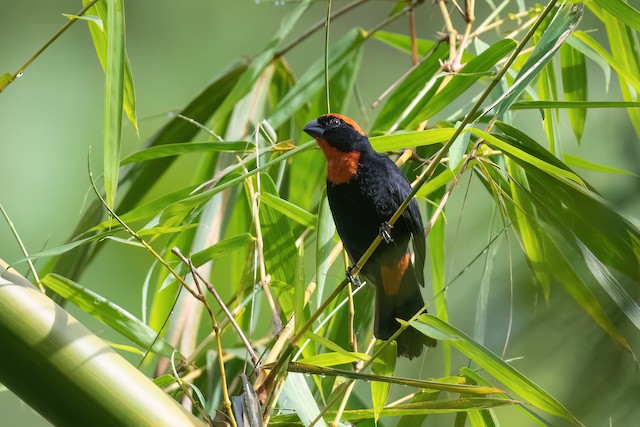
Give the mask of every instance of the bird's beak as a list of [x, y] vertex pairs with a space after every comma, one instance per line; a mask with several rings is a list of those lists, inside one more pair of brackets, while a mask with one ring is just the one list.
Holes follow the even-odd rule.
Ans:
[[305, 132], [314, 138], [318, 138], [323, 136], [324, 132], [324, 129], [317, 120], [313, 120], [310, 122], [303, 128], [304, 132]]

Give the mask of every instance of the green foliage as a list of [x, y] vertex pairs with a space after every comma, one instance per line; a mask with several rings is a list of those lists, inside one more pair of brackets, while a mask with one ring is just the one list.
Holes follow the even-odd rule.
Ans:
[[[188, 384], [174, 376], [187, 377], [210, 409], [229, 412], [228, 393], [253, 396], [252, 387], [243, 387], [239, 375], [247, 373], [263, 403], [262, 415], [274, 425], [327, 425], [334, 420], [381, 422], [387, 417], [399, 417], [401, 424], [457, 412], [453, 425], [491, 426], [500, 423], [502, 406], [518, 406], [520, 418], [582, 425], [579, 417], [549, 391], [502, 356], [485, 339], [489, 294], [498, 280], [492, 270], [505, 266], [530, 272], [548, 304], [555, 297], [554, 288], [561, 288], [605, 335], [635, 358], [629, 337], [640, 327], [640, 309], [633, 299], [640, 281], [640, 229], [603, 198], [577, 168], [609, 174], [638, 174], [566, 153], [576, 146], [561, 129], [571, 129], [579, 144], [587, 144], [588, 109], [623, 108], [640, 135], [638, 11], [622, 0], [595, 0], [582, 5], [563, 4], [520, 10], [510, 3], [491, 10], [490, 20], [469, 9], [456, 46], [439, 39], [412, 39], [415, 35], [380, 31], [387, 23], [406, 14], [402, 8], [373, 29], [351, 28], [328, 45], [328, 79], [333, 108], [348, 113], [350, 100], [362, 103], [357, 90], [370, 67], [385, 71], [384, 59], [367, 56], [367, 45], [382, 42], [408, 54], [414, 42], [421, 60], [389, 79], [394, 82], [369, 128], [373, 147], [405, 162], [401, 150], [410, 149], [415, 156], [407, 164], [427, 226], [432, 287], [427, 315], [404, 324], [440, 341], [438, 348], [428, 351], [425, 364], [432, 364], [434, 351], [443, 354], [437, 381], [395, 377], [404, 360], [396, 360], [395, 345], [370, 344], [372, 317], [366, 289], [343, 286], [346, 266], [323, 188], [324, 158], [300, 130], [306, 121], [326, 112], [324, 57], [293, 71], [286, 58], [307, 36], [284, 45], [312, 4], [306, 0], [291, 6], [274, 36], [253, 59], [228, 66], [150, 138], [140, 150], [123, 159], [119, 151], [123, 109], [137, 130], [132, 72], [125, 50], [124, 1], [108, 0], [95, 4], [86, 17], [100, 62], [105, 70], [104, 129], [104, 188], [107, 204], [118, 216], [102, 215], [100, 202], [96, 200], [67, 244], [28, 255], [23, 259], [50, 259], [41, 283], [138, 346], [165, 358], [145, 359], [157, 372], [156, 385], [183, 396], [171, 388]], [[469, 311], [446, 298], [455, 279], [448, 278], [447, 263], [455, 264], [448, 241], [457, 224], [448, 223], [450, 194], [465, 184], [463, 178], [481, 184], [481, 195], [493, 208], [494, 216], [486, 220], [492, 246], [500, 228], [520, 245], [507, 244], [508, 257], [497, 259], [498, 247], [489, 248], [491, 259], [484, 264], [475, 335], [456, 325], [456, 312]], [[155, 261], [144, 284], [151, 292], [147, 324], [95, 292], [81, 276], [106, 240], [143, 245]], [[599, 83], [591, 62], [604, 69], [607, 83], [612, 68], [621, 84], [621, 99], [593, 100], [586, 88]], [[154, 188], [175, 160], [185, 155], [198, 160], [179, 189]], [[592, 14], [610, 39], [611, 52], [579, 26], [584, 14]], [[543, 130], [541, 138], [513, 118], [518, 110]], [[371, 381], [371, 401], [364, 397], [355, 383]], [[505, 38], [488, 31], [495, 26], [518, 32]], [[625, 315], [635, 327], [631, 332], [613, 320]], [[0, 89], [13, 82], [11, 73], [0, 76]], [[341, 283], [344, 290], [332, 301], [327, 295]], [[208, 297], [207, 286], [217, 289], [222, 301]], [[166, 360], [172, 357], [182, 362], [174, 371]], [[526, 261], [526, 268], [511, 262], [511, 257]], [[267, 364], [253, 371], [258, 356]], [[193, 277], [195, 267], [209, 283]], [[191, 261], [180, 262], [175, 247]], [[415, 177], [432, 172], [426, 183]]]

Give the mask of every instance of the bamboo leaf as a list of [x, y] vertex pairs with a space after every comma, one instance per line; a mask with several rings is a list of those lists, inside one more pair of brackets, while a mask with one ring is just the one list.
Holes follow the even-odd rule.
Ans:
[[451, 341], [452, 345], [501, 382], [533, 405], [551, 414], [565, 418], [577, 424], [582, 425], [566, 408], [543, 389], [489, 350], [477, 343], [473, 339], [451, 325], [432, 315], [422, 315], [417, 321], [436, 327], [448, 334], [460, 336], [462, 340]]
[[4, 73], [0, 75], [0, 93], [8, 86], [13, 79], [13, 75], [10, 73]]
[[347, 364], [365, 360], [369, 360], [369, 356], [365, 353], [353, 352], [331, 352], [323, 353], [298, 360], [297, 363], [322, 367], [328, 367]]
[[242, 152], [252, 150], [253, 146], [249, 143], [245, 141], [229, 142], [216, 142], [209, 141], [205, 142], [192, 142], [172, 144], [167, 144], [148, 148], [130, 155], [125, 158], [121, 161], [121, 165], [132, 163], [138, 163], [161, 158], [186, 154], [196, 153], [217, 152]]
[[192, 255], [191, 259], [195, 267], [199, 267], [207, 262], [245, 247], [247, 245], [255, 241], [255, 237], [248, 233], [242, 233], [222, 240], [203, 250]]
[[130, 313], [96, 293], [64, 277], [54, 274], [50, 274], [42, 278], [43, 284], [101, 322], [107, 325], [125, 337], [144, 348], [149, 348], [160, 356], [171, 357], [177, 350], [150, 328]]
[[569, 170], [564, 169], [549, 163], [542, 159], [526, 152], [501, 140], [495, 136], [486, 133], [478, 129], [472, 128], [470, 132], [484, 139], [488, 144], [510, 156], [533, 166], [553, 176], [560, 178], [566, 178], [584, 186], [584, 181], [577, 175]]
[[[563, 85], [564, 100], [569, 102], [574, 101], [582, 102], [587, 100], [587, 72], [585, 56], [568, 44], [564, 44], [561, 48], [562, 79]], [[586, 120], [586, 109], [581, 108], [579, 109], [569, 109], [568, 114], [569, 120], [574, 133], [579, 143], [580, 143]]]
[[416, 116], [407, 127], [414, 128], [419, 123], [433, 116], [443, 109], [460, 96], [476, 82], [485, 75], [484, 73], [492, 69], [497, 63], [501, 59], [507, 55], [516, 47], [517, 43], [511, 39], [503, 39], [494, 44], [482, 53], [474, 58], [449, 80], [448, 84], [429, 100], [427, 104]]
[[107, 50], [105, 70], [104, 109], [104, 168], [105, 198], [108, 206], [114, 209], [118, 183], [120, 155], [124, 79], [124, 62], [125, 58], [124, 45], [125, 41], [124, 10], [123, 0], [107, 0]]
[[640, 31], [640, 12], [626, 2], [621, 0], [593, 0], [598, 5], [624, 23], [637, 31]]
[[[386, 376], [394, 376], [397, 357], [397, 345], [395, 341], [390, 341], [374, 360], [372, 364], [371, 371], [373, 375]], [[372, 382], [371, 387], [372, 400], [374, 416], [374, 421], [377, 422], [388, 398], [390, 387], [390, 383]], [[374, 346], [373, 354], [377, 354], [379, 349], [385, 341], [377, 340]]]
[[580, 40], [576, 38], [575, 33], [565, 42], [569, 45], [597, 64], [602, 70], [604, 75], [605, 81], [604, 86], [605, 92], [607, 92], [610, 84], [611, 74], [611, 66], [607, 62], [607, 61], [600, 56], [590, 48], [590, 47]]
[[640, 107], [640, 102], [634, 101], [555, 101], [523, 101], [512, 104], [511, 110], [540, 109], [545, 108], [568, 109], [606, 108], [635, 108]]
[[[291, 403], [295, 410], [295, 416], [301, 420], [303, 425], [307, 426], [320, 415], [320, 410], [303, 375], [298, 373], [290, 373], [286, 378], [284, 383], [283, 390], [287, 398]], [[322, 417], [314, 424], [321, 427], [326, 425]]]
[[317, 220], [316, 246], [315, 261], [316, 262], [315, 277], [317, 288], [317, 306], [320, 306], [324, 294], [324, 290], [328, 272], [330, 267], [330, 254], [334, 246], [333, 237], [335, 233], [335, 226], [326, 195], [326, 187], [323, 191], [318, 211]]
[[[411, 54], [412, 50], [411, 45], [411, 39], [409, 36], [402, 34], [383, 31], [379, 31], [373, 34], [373, 38], [378, 40], [407, 54]], [[424, 56], [436, 46], [436, 42], [429, 40], [418, 38], [416, 39], [419, 56]]]
[[259, 197], [260, 201], [300, 224], [306, 228], [315, 229], [317, 221], [316, 215], [313, 214], [288, 201], [269, 193], [262, 193]]
[[[362, 353], [350, 352], [344, 349], [332, 341], [322, 336], [316, 334], [310, 331], [306, 331], [303, 336], [318, 344], [319, 344], [326, 348], [344, 356], [345, 357], [356, 357], [360, 360], [364, 361], [368, 361], [370, 359], [369, 355]], [[308, 364], [312, 364], [307, 362], [306, 362]]]
[[582, 18], [583, 14], [583, 10], [581, 6], [568, 5], [561, 8], [541, 36], [539, 41], [516, 77], [515, 81], [507, 91], [490, 107], [486, 110], [491, 110], [494, 106], [498, 106], [496, 113], [499, 116], [503, 115], [529, 84], [537, 77], [540, 72], [575, 29]]
[[94, 23], [101, 31], [104, 31], [104, 25], [102, 20], [100, 17], [92, 15], [86, 15], [86, 14], [81, 16], [70, 14], [63, 13], [62, 15], [70, 20], [77, 20], [77, 19], [85, 21]]
[[379, 152], [393, 151], [409, 147], [415, 147], [427, 145], [431, 145], [446, 142], [455, 132], [455, 128], [435, 128], [421, 131], [401, 132], [387, 135], [371, 137], [370, 141], [374, 149]]
[[[106, 71], [107, 53], [107, 43], [108, 31], [104, 31], [105, 26], [108, 21], [107, 13], [107, 9], [104, 2], [96, 2], [87, 12], [89, 13], [79, 17], [64, 14], [69, 18], [88, 20], [89, 24], [89, 28], [97, 55], [102, 68]], [[123, 106], [128, 119], [138, 134], [138, 127], [136, 111], [136, 104], [135, 89], [129, 60], [125, 48], [124, 57], [125, 62], [124, 77], [124, 104]], [[87, 5], [91, 0], [83, 0], [83, 5]], [[89, 14], [94, 13], [94, 15]]]
[[567, 165], [584, 169], [589, 170], [606, 173], [613, 174], [631, 175], [638, 176], [638, 175], [628, 171], [591, 162], [579, 157], [569, 154], [565, 154], [564, 157], [565, 162]]

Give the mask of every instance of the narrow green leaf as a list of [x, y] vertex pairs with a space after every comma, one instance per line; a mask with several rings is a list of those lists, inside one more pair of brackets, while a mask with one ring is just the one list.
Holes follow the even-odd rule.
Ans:
[[314, 342], [321, 345], [326, 348], [344, 356], [349, 357], [353, 356], [358, 358], [363, 361], [367, 361], [370, 359], [369, 355], [361, 353], [350, 352], [344, 349], [337, 344], [322, 336], [316, 334], [310, 331], [306, 331], [303, 335], [305, 338], [309, 339]]
[[160, 356], [171, 357], [176, 350], [162, 337], [157, 337], [157, 333], [130, 313], [96, 293], [64, 277], [54, 274], [49, 274], [42, 278], [42, 283], [55, 292], [81, 309], [135, 343], [145, 348], [149, 348]]
[[548, 108], [563, 109], [576, 109], [599, 108], [636, 108], [640, 107], [640, 102], [632, 101], [563, 101], [523, 101], [512, 104], [511, 110], [538, 109]]
[[517, 148], [500, 139], [493, 135], [488, 134], [476, 128], [472, 128], [471, 132], [477, 136], [481, 137], [490, 145], [514, 158], [529, 164], [553, 176], [560, 178], [566, 178], [584, 186], [584, 181], [574, 173], [568, 170], [558, 167], [547, 162], [542, 159]]
[[481, 54], [475, 57], [469, 62], [457, 73], [449, 81], [437, 94], [432, 97], [424, 108], [417, 115], [408, 126], [414, 128], [419, 123], [433, 116], [443, 109], [460, 96], [476, 82], [485, 75], [484, 72], [491, 70], [497, 63], [501, 59], [510, 53], [516, 47], [517, 43], [513, 40], [508, 38], [499, 41], [491, 46]]
[[437, 144], [445, 142], [455, 133], [455, 128], [436, 128], [421, 131], [401, 132], [387, 135], [371, 137], [370, 141], [374, 149], [379, 152], [393, 151], [409, 147], [414, 147]]
[[[397, 357], [397, 345], [395, 341], [390, 341], [373, 361], [371, 369], [373, 375], [386, 376], [394, 376]], [[377, 422], [388, 398], [390, 387], [390, 383], [372, 382], [371, 385], [372, 400], [375, 422]], [[377, 354], [379, 349], [385, 342], [377, 339], [374, 347], [373, 354]]]
[[71, 14], [67, 14], [63, 13], [62, 15], [70, 20], [82, 20], [94, 23], [101, 31], [104, 31], [104, 27], [102, 19], [100, 17], [91, 15], [84, 15], [80, 16]]
[[110, 230], [106, 232], [97, 234], [84, 238], [78, 239], [60, 246], [34, 253], [16, 262], [16, 264], [31, 259], [35, 259], [46, 258], [60, 255], [68, 252], [76, 248], [91, 242], [101, 240], [119, 230]]
[[180, 226], [170, 227], [156, 226], [140, 230], [136, 233], [140, 236], [151, 236], [156, 237], [162, 235], [178, 233], [197, 227], [200, 224], [194, 223], [189, 224], [185, 224]]
[[207, 262], [242, 248], [256, 240], [255, 237], [248, 233], [243, 233], [222, 240], [215, 244], [203, 250], [192, 255], [191, 259], [195, 267], [199, 267]]
[[[602, 287], [616, 303], [635, 326], [640, 330], [640, 306], [635, 300], [622, 286], [617, 280], [598, 258], [585, 246], [581, 245], [582, 252], [586, 263], [589, 269]], [[630, 347], [624, 338], [620, 338], [620, 333], [614, 334], [616, 331], [613, 325], [607, 325], [608, 329], [601, 325], [614, 339], [631, 351]], [[614, 332], [609, 332], [612, 328]]]
[[[306, 426], [310, 425], [312, 421], [320, 416], [320, 410], [312, 393], [303, 375], [298, 373], [289, 373], [284, 381], [283, 391], [294, 409], [296, 417]], [[318, 421], [314, 424], [319, 427], [327, 426], [321, 416]]]
[[160, 158], [195, 153], [218, 152], [241, 152], [253, 150], [253, 145], [246, 141], [228, 142], [218, 142], [209, 141], [205, 142], [193, 142], [161, 145], [148, 148], [130, 155], [125, 158], [121, 161], [121, 165], [142, 162]]
[[317, 220], [316, 215], [313, 214], [297, 206], [290, 202], [270, 193], [263, 193], [259, 195], [259, 200], [266, 205], [276, 210], [305, 227], [311, 229], [315, 229]]
[[[107, 9], [104, 2], [98, 2], [89, 9], [87, 14], [81, 17], [74, 17], [77, 19], [83, 19], [88, 16], [89, 28], [97, 55], [102, 68], [106, 71], [107, 51], [107, 32], [104, 31], [104, 27], [108, 25]], [[124, 93], [124, 109], [127, 116], [137, 133], [138, 129], [136, 110], [135, 88], [129, 60], [125, 48]], [[83, 0], [83, 5], [87, 5], [91, 0]]]
[[640, 80], [639, 76], [632, 73], [623, 65], [619, 62], [605, 49], [588, 34], [582, 31], [577, 31], [573, 34], [577, 39], [596, 52], [597, 55], [607, 61], [608, 64], [633, 87], [638, 92], [640, 92]]
[[[459, 399], [446, 399], [403, 404], [384, 408], [379, 416], [384, 417], [394, 417], [414, 415], [456, 413], [456, 412], [473, 410], [497, 407], [507, 405], [519, 404], [520, 402], [508, 399], [488, 398], [461, 398]], [[354, 409], [342, 411], [342, 420], [351, 421], [355, 422], [374, 418], [374, 412], [370, 409]], [[270, 422], [270, 426], [308, 425], [299, 422], [297, 414], [291, 415], [278, 415], [273, 417]], [[326, 418], [331, 419], [336, 416], [337, 410], [328, 410], [325, 414]]]
[[332, 250], [335, 245], [333, 238], [335, 231], [335, 226], [326, 195], [326, 186], [322, 194], [320, 205], [318, 209], [316, 233], [316, 247], [315, 260], [316, 264], [315, 277], [317, 288], [317, 307], [322, 303], [327, 276], [330, 266], [330, 261], [329, 257]]
[[123, 0], [107, 0], [107, 50], [105, 72], [104, 107], [104, 170], [105, 198], [108, 206], [113, 209], [115, 204], [119, 172], [122, 117], [124, 81], [124, 62], [125, 56], [124, 47], [125, 43], [124, 6]]
[[12, 80], [14, 76], [10, 73], [4, 73], [0, 75], [0, 93], [5, 89]]
[[611, 67], [604, 58], [601, 57], [582, 41], [576, 38], [575, 33], [565, 42], [574, 48], [597, 64], [602, 70], [604, 74], [605, 81], [604, 86], [605, 92], [607, 92], [610, 84], [611, 74]]
[[[611, 321], [598, 301], [581, 278], [574, 270], [566, 258], [557, 247], [551, 238], [545, 236], [544, 243], [547, 258], [554, 276], [563, 286], [567, 292], [600, 327], [617, 343], [632, 353], [632, 349], [625, 338]], [[640, 307], [627, 294], [626, 297], [616, 301], [624, 311], [631, 306], [632, 319], [636, 327], [640, 328]], [[601, 280], [605, 276], [599, 276], [597, 272], [609, 272], [587, 249], [584, 260], [601, 284], [607, 280]], [[610, 289], [605, 283], [602, 288]], [[614, 296], [621, 294], [614, 292]], [[599, 268], [591, 269], [597, 265]]]
[[624, 23], [637, 31], [640, 31], [640, 12], [636, 9], [624, 1], [620, 0], [593, 0], [598, 5]]
[[556, 14], [554, 18], [541, 36], [539, 41], [516, 77], [515, 81], [511, 86], [487, 111], [498, 105], [496, 113], [499, 116], [503, 115], [532, 81], [537, 77], [540, 72], [575, 29], [582, 18], [583, 12], [581, 5], [576, 6], [569, 4], [561, 8]]
[[[409, 36], [402, 34], [383, 31], [379, 31], [373, 34], [373, 38], [378, 40], [405, 53], [411, 54], [412, 50], [411, 45], [411, 39]], [[418, 38], [416, 41], [419, 55], [424, 56], [436, 46], [436, 43], [432, 41]]]
[[639, 176], [631, 172], [625, 170], [607, 166], [601, 165], [570, 154], [564, 154], [564, 160], [567, 165], [584, 169], [589, 170], [606, 173], [615, 174], [630, 175]]
[[308, 357], [297, 361], [297, 363], [322, 367], [328, 367], [347, 364], [365, 360], [369, 360], [369, 356], [365, 353], [353, 352], [348, 352], [331, 352], [323, 353]]
[[462, 340], [451, 341], [452, 345], [493, 376], [533, 405], [551, 414], [563, 417], [580, 425], [581, 424], [564, 406], [531, 380], [489, 350], [477, 343], [473, 339], [454, 327], [432, 315], [422, 315], [419, 321], [438, 328], [447, 334], [460, 336]]
[[[561, 48], [562, 81], [563, 85], [564, 100], [569, 102], [574, 101], [582, 102], [587, 100], [587, 94], [588, 88], [586, 63], [585, 56], [568, 44], [564, 44]], [[586, 116], [587, 110], [583, 108], [577, 109], [569, 109], [568, 114], [569, 120], [574, 133], [579, 143], [580, 143], [586, 120]]]

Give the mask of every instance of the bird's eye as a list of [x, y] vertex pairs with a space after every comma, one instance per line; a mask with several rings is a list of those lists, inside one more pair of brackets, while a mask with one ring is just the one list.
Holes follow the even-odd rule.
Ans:
[[330, 127], [337, 127], [341, 125], [342, 121], [338, 118], [334, 118], [336, 117], [332, 118], [331, 118], [328, 123]]

